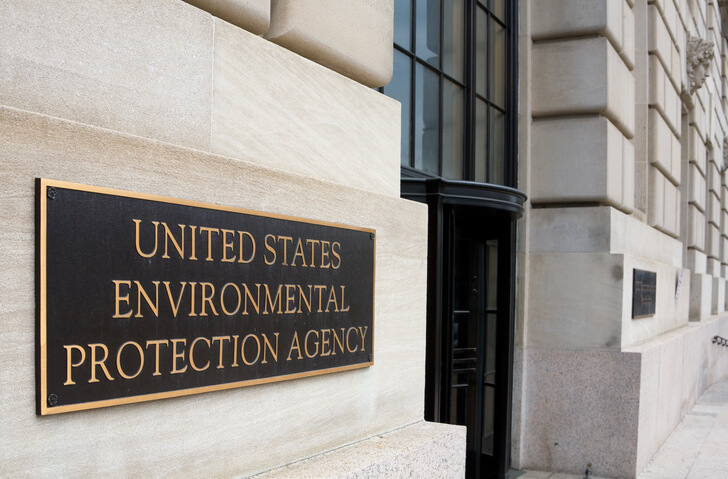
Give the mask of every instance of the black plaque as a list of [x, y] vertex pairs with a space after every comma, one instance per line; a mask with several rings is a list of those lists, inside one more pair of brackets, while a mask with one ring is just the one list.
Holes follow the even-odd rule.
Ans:
[[655, 314], [656, 300], [656, 273], [653, 272], [635, 269], [633, 276], [633, 295], [632, 318], [638, 318], [650, 316]]
[[375, 230], [221, 206], [42, 179], [38, 180], [38, 248], [37, 413], [52, 414], [198, 393], [366, 367], [373, 364]]

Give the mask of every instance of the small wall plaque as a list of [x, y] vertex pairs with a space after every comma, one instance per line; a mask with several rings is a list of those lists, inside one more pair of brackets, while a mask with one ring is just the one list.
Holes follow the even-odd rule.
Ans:
[[639, 318], [651, 316], [655, 314], [656, 302], [656, 273], [637, 269], [635, 269], [633, 276], [633, 293], [632, 318]]
[[38, 183], [38, 247], [37, 413], [51, 414], [165, 398], [360, 368], [373, 365], [375, 230], [163, 197], [41, 179]]

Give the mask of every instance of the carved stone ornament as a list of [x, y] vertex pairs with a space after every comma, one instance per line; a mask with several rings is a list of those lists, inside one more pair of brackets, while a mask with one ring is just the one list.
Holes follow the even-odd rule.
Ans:
[[691, 36], [688, 33], [686, 62], [688, 82], [689, 82], [689, 93], [691, 95], [703, 85], [707, 76], [709, 76], [709, 67], [714, 55], [713, 42], [707, 42], [700, 38]]

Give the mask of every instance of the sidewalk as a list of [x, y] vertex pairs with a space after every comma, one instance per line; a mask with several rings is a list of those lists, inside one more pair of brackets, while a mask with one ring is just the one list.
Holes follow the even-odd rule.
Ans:
[[[666, 442], [649, 463], [639, 477], [639, 479], [728, 479], [728, 379], [712, 386], [700, 397], [693, 408], [676, 428]], [[585, 476], [532, 471], [527, 471], [517, 479], [581, 479]], [[600, 479], [595, 476], [588, 476], [592, 479]]]

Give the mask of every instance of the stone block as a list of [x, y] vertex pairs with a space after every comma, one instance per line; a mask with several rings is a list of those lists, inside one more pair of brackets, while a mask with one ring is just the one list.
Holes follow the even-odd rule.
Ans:
[[706, 201], [707, 197], [706, 190], [706, 180], [701, 171], [700, 171], [695, 163], [690, 163], [688, 166], [689, 182], [689, 191], [688, 202], [693, 205], [702, 212], [706, 211]]
[[692, 274], [691, 278], [690, 299], [690, 321], [702, 321], [706, 319], [711, 315], [712, 293], [712, 276], [705, 274]]
[[698, 273], [705, 274], [707, 271], [707, 256], [703, 252], [693, 249], [688, 249], [687, 256], [687, 267], [694, 273]]
[[648, 208], [647, 212], [648, 224], [659, 229], [664, 228], [665, 207], [664, 200], [666, 179], [661, 171], [654, 167], [650, 166], [648, 170], [649, 186], [648, 191]]
[[673, 63], [674, 52], [676, 48], [665, 24], [664, 20], [656, 6], [649, 4], [648, 11], [648, 23], [649, 27], [648, 42], [648, 49], [649, 53], [656, 55], [662, 63], [666, 71], [670, 73], [673, 83], [677, 83], [676, 79], [680, 79], [679, 72], [677, 77], [674, 76], [675, 70]]
[[623, 311], [623, 297], [624, 279], [623, 256], [605, 253], [535, 253], [529, 255], [530, 289], [527, 315], [529, 319], [527, 341], [528, 347], [579, 349], [593, 348], [618, 350], [621, 345], [621, 326]]
[[714, 277], [713, 280], [712, 292], [713, 294], [712, 303], [712, 307], [711, 311], [714, 315], [722, 313], [726, 310], [725, 307], [725, 303], [726, 299], [725, 295], [726, 289], [726, 280], [718, 277]]
[[[719, 228], [710, 222], [707, 227], [708, 230], [706, 234], [707, 238], [707, 245], [706, 251], [709, 257], [709, 258], [720, 259], [720, 249], [721, 237]], [[710, 274], [719, 275], [715, 272], [719, 269], [714, 267], [712, 271], [708, 270]]]
[[621, 188], [622, 190], [621, 209], [628, 213], [633, 211], [635, 202], [635, 148], [632, 140], [622, 137], [622, 169]]
[[705, 237], [706, 219], [704, 213], [698, 209], [692, 202], [688, 207], [688, 246], [705, 252]]
[[308, 0], [304, 2], [296, 0], [272, 0], [271, 25], [265, 36], [269, 40], [370, 87], [378, 87], [388, 84], [392, 76], [393, 60], [393, 0], [355, 0], [344, 2], [337, 0]]
[[711, 256], [707, 260], [707, 274], [713, 277], [717, 277], [720, 276], [720, 270], [721, 268], [719, 259]]
[[210, 15], [185, 3], [156, 0], [141, 2], [51, 0], [42, 2], [0, 2], [0, 104], [153, 139], [203, 150], [209, 149], [212, 84], [213, 19]]
[[[0, 195], [0, 255], [14, 259], [0, 270], [3, 305], [0, 311], [0, 335], [5, 359], [12, 358], [13, 368], [2, 368], [3, 474], [12, 477], [109, 477], [126, 473], [134, 476], [229, 477], [263, 471], [421, 421], [424, 410], [422, 391], [424, 386], [427, 206], [413, 202], [240, 160], [10, 108], [0, 108], [0, 155], [2, 191]], [[326, 221], [370, 227], [377, 230], [377, 257], [375, 365], [359, 370], [276, 383], [41, 418], [35, 416], [35, 252], [34, 248], [36, 177], [44, 177]], [[314, 429], [317, 434], [291, 434]], [[68, 451], [94, 451], [88, 454], [73, 454]], [[402, 282], [402, 272], [407, 270], [407, 281]]]
[[635, 15], [630, 4], [624, 4], [622, 14], [623, 14], [622, 41], [622, 49], [620, 52], [620, 56], [630, 70], [634, 70], [635, 66], [635, 56], [636, 54], [635, 39], [636, 34], [635, 29]]
[[532, 147], [533, 155], [531, 201], [538, 203], [547, 202], [592, 201], [604, 202], [619, 207], [624, 207], [623, 198], [624, 147], [622, 134], [610, 121], [602, 117], [534, 121], [533, 126]]
[[640, 368], [641, 358], [639, 354], [616, 352], [530, 348], [525, 351], [528, 371], [524, 381], [524, 420], [527, 424], [522, 440], [522, 467], [526, 469], [554, 470], [583, 475], [585, 463], [591, 463], [594, 475], [604, 477], [636, 477], [636, 465], [640, 400]]
[[704, 175], [707, 170], [706, 150], [704, 141], [703, 140], [698, 129], [692, 122], [689, 128], [689, 138], [688, 142], [689, 148], [689, 161], [697, 166], [701, 173]]
[[279, 169], [392, 196], [399, 197], [400, 145], [400, 106], [398, 102], [261, 38], [216, 19], [215, 37], [214, 96], [212, 122], [212, 152], [253, 162], [265, 167]]
[[680, 230], [680, 189], [674, 185], [670, 181], [665, 181], [664, 214], [664, 220], [663, 224], [666, 232], [677, 238]]
[[711, 160], [708, 165], [708, 172], [707, 176], [709, 181], [708, 185], [709, 187], [709, 191], [715, 195], [717, 199], [720, 195], [721, 187], [721, 180], [722, 176], [720, 173], [718, 165], [714, 162], [717, 158], [714, 156], [720, 152], [716, 152], [715, 154], [711, 155]]
[[251, 479], [334, 479], [364, 477], [432, 477], [458, 479], [465, 476], [466, 432], [465, 427], [438, 423], [420, 422], [396, 431], [371, 438], [349, 446], [277, 469], [251, 477]]
[[257, 35], [262, 35], [267, 31], [270, 25], [270, 0], [183, 0], [188, 3], [197, 7], [227, 22], [237, 26]]
[[649, 55], [650, 95], [649, 101], [650, 106], [658, 110], [662, 114], [663, 119], [672, 131], [675, 136], [679, 136], [680, 123], [681, 119], [681, 101], [662, 64], [655, 55]]
[[591, 38], [533, 44], [532, 52], [532, 76], [543, 80], [532, 84], [532, 113], [534, 117], [577, 114], [603, 114], [615, 124], [628, 139], [634, 136], [634, 115], [635, 82], [632, 74], [605, 37]]
[[717, 196], [711, 191], [708, 195], [708, 214], [709, 222], [719, 229], [721, 224], [721, 213], [720, 202]]
[[623, 49], [623, 2], [619, 1], [599, 0], [553, 0], [549, 2], [534, 2], [531, 7], [531, 35], [534, 41], [563, 38], [573, 36], [598, 35], [606, 36], [613, 44], [618, 52]]
[[680, 144], [674, 133], [670, 128], [658, 110], [650, 108], [648, 112], [649, 123], [648, 144], [648, 158], [651, 164], [657, 168], [675, 184], [680, 184], [680, 165], [679, 161], [680, 153]]

